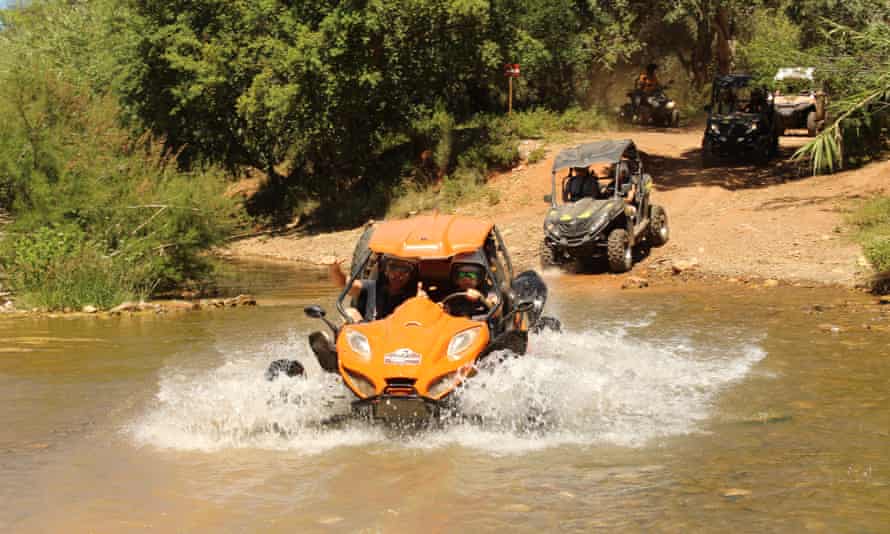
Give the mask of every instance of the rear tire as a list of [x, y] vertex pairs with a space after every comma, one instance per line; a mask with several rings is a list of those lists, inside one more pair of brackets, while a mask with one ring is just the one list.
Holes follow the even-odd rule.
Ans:
[[620, 273], [629, 271], [633, 265], [632, 250], [628, 233], [625, 229], [618, 228], [611, 231], [608, 237], [608, 249], [607, 253], [610, 270], [616, 273]]
[[817, 135], [818, 131], [818, 125], [816, 119], [816, 115], [815, 111], [810, 111], [807, 115], [807, 120], [806, 118], [808, 136], [813, 137]]
[[666, 244], [669, 238], [669, 229], [666, 211], [660, 206], [652, 204], [650, 212], [650, 222], [647, 231], [647, 237], [651, 245], [657, 247]]
[[671, 114], [671, 121], [670, 126], [674, 128], [678, 128], [679, 126], [680, 120], [680, 116], [678, 111], [677, 110], [673, 110]]

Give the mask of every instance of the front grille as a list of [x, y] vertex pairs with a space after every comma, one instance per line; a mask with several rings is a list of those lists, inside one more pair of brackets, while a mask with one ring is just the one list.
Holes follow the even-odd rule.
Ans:
[[570, 237], [575, 237], [580, 236], [586, 233], [586, 224], [578, 221], [568, 221], [564, 222], [559, 222], [558, 228], [561, 236]]
[[385, 395], [386, 394], [397, 396], [405, 396], [416, 395], [416, 390], [414, 386], [416, 382], [416, 378], [395, 377], [386, 379], [387, 386], [384, 390]]

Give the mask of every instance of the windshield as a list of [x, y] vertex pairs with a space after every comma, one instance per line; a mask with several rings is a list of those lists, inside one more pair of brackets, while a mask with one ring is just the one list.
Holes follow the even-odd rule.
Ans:
[[768, 103], [765, 91], [759, 87], [753, 87], [746, 86], [742, 87], [723, 87], [719, 89], [715, 96], [714, 110], [717, 115], [726, 115], [734, 113], [762, 113], [767, 111]]
[[776, 95], [786, 95], [809, 94], [811, 91], [813, 82], [807, 79], [793, 78], [787, 78], [776, 82]]

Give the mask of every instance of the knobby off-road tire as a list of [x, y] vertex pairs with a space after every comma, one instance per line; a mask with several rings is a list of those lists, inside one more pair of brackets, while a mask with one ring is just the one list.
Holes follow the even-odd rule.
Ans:
[[668, 219], [665, 210], [660, 206], [652, 204], [650, 212], [650, 222], [647, 231], [647, 238], [651, 245], [657, 247], [666, 244], [669, 238], [669, 232]]
[[817, 135], [818, 131], [818, 125], [816, 119], [816, 115], [815, 111], [810, 111], [807, 115], [807, 120], [806, 118], [808, 136], [813, 137]]
[[715, 163], [715, 159], [713, 154], [713, 150], [709, 142], [705, 141], [702, 147], [702, 151], [701, 162], [702, 168], [708, 168], [713, 167]]
[[632, 254], [632, 249], [627, 231], [623, 229], [619, 228], [611, 231], [608, 237], [608, 248], [607, 253], [609, 266], [611, 271], [617, 273], [628, 272], [631, 268], [633, 263]]
[[554, 250], [546, 244], [546, 241], [542, 241], [540, 247], [539, 256], [540, 254], [540, 263], [542, 268], [556, 267], [560, 265], [560, 263], [556, 257]]

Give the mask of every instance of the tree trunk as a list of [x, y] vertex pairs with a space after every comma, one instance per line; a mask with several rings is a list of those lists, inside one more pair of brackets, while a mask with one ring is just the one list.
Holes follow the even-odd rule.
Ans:
[[717, 72], [724, 75], [730, 73], [734, 66], [734, 60], [735, 44], [730, 17], [731, 17], [730, 8], [725, 5], [721, 5], [716, 11], [714, 18], [714, 25], [716, 29], [716, 60]]

